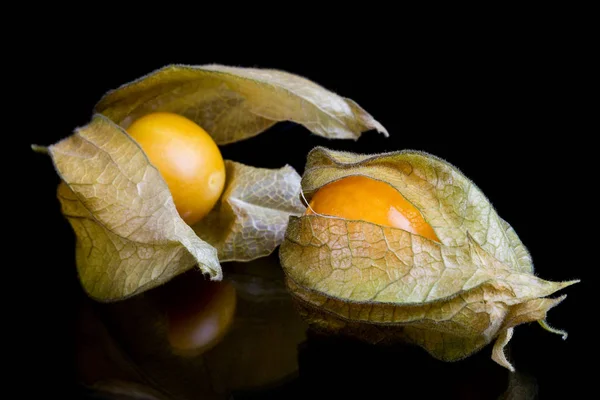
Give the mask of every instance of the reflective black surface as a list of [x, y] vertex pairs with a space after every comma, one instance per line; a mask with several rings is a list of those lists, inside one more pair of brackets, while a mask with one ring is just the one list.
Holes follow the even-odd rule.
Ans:
[[[200, 388], [237, 399], [289, 398], [349, 398], [353, 397], [495, 399], [508, 392], [507, 398], [582, 398], [588, 370], [584, 366], [594, 342], [583, 339], [589, 307], [583, 297], [592, 290], [589, 275], [590, 253], [596, 248], [580, 227], [589, 225], [580, 212], [594, 207], [593, 200], [583, 200], [586, 162], [578, 153], [587, 143], [575, 135], [581, 130], [580, 108], [574, 106], [577, 75], [556, 60], [578, 60], [571, 47], [552, 40], [540, 42], [534, 48], [476, 43], [434, 41], [428, 46], [394, 46], [380, 49], [377, 57], [357, 57], [338, 48], [321, 48], [325, 56], [315, 57], [313, 46], [301, 46], [283, 56], [269, 51], [224, 51], [217, 46], [199, 51], [172, 47], [160, 53], [145, 51], [124, 58], [101, 57], [69, 42], [56, 49], [53, 78], [39, 81], [37, 91], [62, 94], [62, 101], [46, 102], [38, 117], [46, 128], [30, 132], [28, 142], [50, 144], [70, 134], [73, 128], [88, 122], [93, 106], [103, 93], [168, 63], [213, 63], [280, 68], [303, 75], [344, 96], [354, 99], [389, 129], [390, 139], [369, 131], [358, 141], [326, 141], [291, 123], [280, 123], [264, 134], [222, 149], [224, 157], [261, 167], [279, 167], [288, 163], [302, 174], [306, 153], [316, 145], [364, 153], [382, 152], [408, 148], [430, 152], [456, 165], [481, 188], [500, 213], [515, 229], [532, 254], [538, 276], [550, 280], [583, 279], [582, 283], [567, 289], [568, 299], [549, 313], [549, 323], [570, 333], [566, 342], [533, 324], [517, 327], [509, 350], [518, 374], [512, 375], [491, 361], [489, 347], [463, 361], [449, 364], [436, 361], [418, 348], [373, 346], [338, 338], [315, 337], [297, 320], [291, 325], [280, 318], [295, 318], [282, 293], [270, 316], [263, 305], [241, 301], [239, 311], [260, 313], [261, 324], [279, 324], [280, 333], [268, 327], [277, 339], [266, 340], [257, 332], [250, 353], [242, 351], [247, 337], [235, 330], [219, 346], [230, 341], [232, 355], [217, 358], [229, 372], [220, 372], [207, 384], [196, 372], [196, 362], [175, 357], [166, 361], [161, 351], [144, 352], [143, 343], [135, 340], [142, 323], [133, 328], [126, 309], [134, 305], [145, 308], [142, 297], [122, 304], [103, 305], [90, 302], [82, 293], [75, 274], [73, 234], [61, 214], [54, 194], [58, 179], [48, 159], [34, 153], [29, 160], [33, 173], [23, 179], [36, 184], [31, 198], [35, 199], [36, 218], [28, 226], [36, 226], [35, 249], [28, 271], [36, 270], [36, 278], [23, 295], [36, 297], [35, 311], [41, 317], [51, 315], [51, 323], [44, 323], [44, 345], [36, 345], [36, 369], [57, 373], [44, 385], [46, 393], [64, 393], [69, 390], [89, 398], [101, 398], [82, 383], [82, 343], [104, 360], [91, 362], [107, 375], [114, 374], [123, 381], [145, 377], [144, 388], [153, 387], [160, 392], [180, 387], [180, 396], [197, 396]], [[81, 336], [82, 320], [93, 315], [89, 336]], [[39, 325], [27, 341], [40, 344]], [[271, 262], [271, 273], [278, 274], [276, 259]], [[245, 384], [254, 378], [260, 381], [255, 388]], [[121, 356], [126, 357], [125, 372], [121, 371]], [[242, 372], [231, 373], [236, 365], [243, 365]], [[233, 390], [227, 385], [241, 383]]]
[[[120, 392], [127, 393], [137, 390], [160, 399], [227, 398], [230, 394], [236, 399], [281, 398], [333, 398], [355, 396], [382, 396], [394, 392], [411, 397], [459, 399], [534, 399], [538, 393], [538, 383], [529, 366], [519, 364], [527, 357], [509, 354], [519, 371], [513, 374], [491, 361], [489, 347], [463, 361], [446, 363], [436, 360], [419, 348], [404, 345], [378, 346], [344, 338], [319, 335], [310, 331], [297, 315], [283, 284], [282, 275], [276, 255], [249, 263], [224, 264], [225, 271], [236, 289], [238, 300], [234, 323], [217, 345], [203, 352], [182, 354], [171, 348], [166, 336], [167, 323], [161, 305], [165, 298], [158, 291], [185, 297], [185, 290], [194, 291], [200, 283], [194, 271], [182, 275], [158, 290], [114, 304], [99, 304], [85, 300], [80, 312], [77, 337], [79, 378], [89, 389], [111, 398]], [[169, 286], [177, 288], [177, 292], [169, 291]], [[180, 284], [197, 280], [194, 284]]]

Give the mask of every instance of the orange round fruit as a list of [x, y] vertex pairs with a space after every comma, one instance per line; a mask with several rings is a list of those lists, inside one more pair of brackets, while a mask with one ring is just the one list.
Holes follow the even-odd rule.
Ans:
[[214, 206], [218, 200], [223, 190], [225, 182], [225, 164], [219, 149], [215, 142], [207, 132], [194, 122], [178, 114], [161, 112], [145, 115], [135, 121], [126, 129], [130, 136], [141, 146], [151, 163], [158, 169], [168, 186], [179, 214], [187, 224], [192, 225], [204, 217]]
[[316, 192], [310, 202], [310, 206], [305, 214], [318, 214], [338, 217], [351, 220], [360, 220], [382, 225], [401, 229], [439, 242], [438, 238], [430, 224], [425, 220], [419, 210], [409, 202], [395, 189], [387, 183], [363, 176], [350, 176], [325, 185]]

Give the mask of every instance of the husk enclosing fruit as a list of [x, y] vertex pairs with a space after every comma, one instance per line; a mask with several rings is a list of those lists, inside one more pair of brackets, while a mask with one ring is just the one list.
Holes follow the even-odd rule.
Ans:
[[227, 160], [225, 188], [217, 204], [205, 219], [190, 227], [179, 216], [166, 183], [140, 147], [127, 133], [126, 129], [136, 119], [153, 112], [169, 112], [185, 116], [204, 128], [219, 146], [255, 136], [280, 121], [292, 121], [302, 125], [314, 133], [328, 138], [357, 139], [366, 130], [375, 129], [387, 135], [385, 129], [353, 101], [339, 96], [304, 78], [282, 71], [213, 65], [197, 66], [170, 65], [106, 94], [97, 105], [91, 122], [64, 139], [46, 149], [62, 181], [58, 191], [63, 213], [73, 227], [77, 238], [76, 263], [83, 289], [93, 298], [100, 301], [121, 300], [157, 286], [196, 265], [213, 280], [222, 280], [221, 261], [247, 261], [268, 255], [281, 243], [290, 215], [301, 215], [305, 209], [298, 196], [300, 192], [300, 177], [290, 165], [277, 169], [258, 168]]
[[301, 186], [307, 201], [322, 186], [348, 176], [361, 175], [388, 183], [417, 208], [439, 237], [438, 242], [398, 229], [365, 222], [320, 215], [292, 216], [280, 249], [280, 259], [286, 275], [287, 287], [294, 297], [301, 313], [315, 329], [329, 333], [349, 335], [376, 343], [402, 341], [419, 345], [436, 358], [447, 361], [459, 360], [477, 351], [495, 339], [492, 358], [504, 367], [513, 370], [503, 351], [517, 325], [537, 320], [548, 330], [564, 334], [549, 327], [545, 321], [546, 313], [566, 297], [546, 298], [555, 292], [578, 281], [550, 282], [534, 276], [531, 257], [513, 229], [499, 216], [483, 193], [454, 166], [429, 154], [411, 151], [403, 151], [378, 155], [362, 155], [316, 148], [309, 155]]

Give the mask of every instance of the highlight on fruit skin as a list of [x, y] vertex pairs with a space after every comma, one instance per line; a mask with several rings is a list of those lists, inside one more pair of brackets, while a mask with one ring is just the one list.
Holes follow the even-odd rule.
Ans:
[[225, 183], [225, 164], [217, 144], [205, 130], [194, 122], [180, 115], [166, 112], [155, 112], [143, 116], [136, 120], [127, 128], [127, 133], [141, 146], [151, 163], [158, 169], [168, 186], [179, 214], [188, 225], [195, 224], [208, 214], [217, 202], [223, 190]]
[[351, 220], [358, 220], [401, 229], [427, 238], [431, 240], [439, 242], [438, 238], [430, 224], [425, 220], [419, 210], [409, 202], [395, 189], [387, 183], [363, 176], [354, 175], [337, 180], [322, 187], [314, 194], [306, 211], [306, 215], [316, 214], [334, 216]]

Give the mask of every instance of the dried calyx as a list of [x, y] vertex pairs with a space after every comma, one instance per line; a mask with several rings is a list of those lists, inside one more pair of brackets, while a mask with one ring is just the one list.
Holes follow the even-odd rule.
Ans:
[[[492, 356], [495, 361], [512, 370], [503, 350], [517, 325], [536, 320], [553, 331], [545, 322], [546, 312], [565, 298], [545, 298], [577, 281], [549, 282], [534, 276], [531, 256], [510, 225], [501, 219], [481, 191], [455, 167], [436, 157], [419, 152], [405, 151], [371, 156], [340, 152], [317, 148], [309, 154], [305, 173], [302, 179], [302, 189], [313, 210], [300, 217], [291, 217], [280, 252], [280, 259], [286, 275], [287, 285], [303, 315], [315, 329], [331, 333], [350, 335], [373, 342], [403, 341], [417, 344], [439, 359], [451, 361], [466, 357], [496, 339]], [[372, 192], [373, 199], [357, 199], [342, 190], [340, 196], [330, 194], [324, 199], [322, 190], [340, 185], [353, 176], [383, 182], [393, 189], [409, 204], [400, 226], [360, 217], [374, 214], [378, 191]], [[363, 211], [339, 212], [344, 196], [348, 199], [345, 208], [367, 207]], [[321, 199], [327, 206], [320, 212]], [[368, 186], [361, 189], [368, 197]], [[389, 202], [383, 205], [389, 212]], [[427, 233], [430, 226], [434, 235]]]
[[[82, 286], [89, 295], [100, 302], [121, 300], [151, 289], [196, 266], [212, 280], [221, 280], [223, 276], [220, 263], [226, 261], [248, 261], [271, 254], [281, 242], [290, 215], [302, 215], [305, 209], [299, 199], [300, 177], [290, 165], [275, 169], [258, 168], [229, 160], [212, 163], [216, 174], [207, 175], [204, 184], [214, 185], [214, 196], [192, 198], [183, 184], [172, 178], [173, 166], [158, 157], [152, 157], [152, 147], [145, 142], [147, 124], [140, 130], [136, 122], [153, 113], [175, 114], [191, 120], [204, 130], [218, 146], [254, 137], [280, 121], [292, 121], [304, 126], [315, 134], [334, 139], [356, 139], [366, 130], [375, 129], [387, 135], [385, 129], [354, 101], [339, 96], [304, 78], [282, 71], [214, 65], [194, 66], [172, 65], [156, 71], [106, 94], [95, 107], [96, 114], [88, 124], [47, 149], [34, 148], [49, 154], [62, 181], [58, 191], [63, 213], [71, 224], [77, 237], [76, 262]], [[182, 189], [182, 196], [169, 190], [176, 187]], [[217, 155], [217, 148], [208, 152]]]

